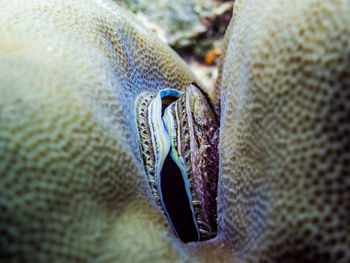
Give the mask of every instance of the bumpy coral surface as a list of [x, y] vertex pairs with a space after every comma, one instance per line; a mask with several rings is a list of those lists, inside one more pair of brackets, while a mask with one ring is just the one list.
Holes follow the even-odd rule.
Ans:
[[158, 90], [164, 88], [179, 89], [196, 80], [174, 52], [136, 22], [134, 17], [107, 1], [36, 1], [0, 1], [0, 224], [0, 261], [11, 260], [37, 262], [99, 262], [126, 262], [149, 261], [159, 258], [174, 260], [181, 258], [171, 245], [176, 240], [162, 215], [152, 205], [147, 186], [138, 151], [133, 112], [133, 98], [143, 90]]
[[174, 235], [165, 218], [152, 201], [138, 151], [133, 106], [134, 99], [141, 91], [168, 88], [181, 89], [196, 80], [177, 56], [148, 31], [139, 26], [134, 17], [117, 7], [111, 1], [93, 0], [26, 0], [1, 0], [0, 24], [0, 262], [287, 262], [350, 262], [350, 230], [350, 119], [350, 1], [321, 1], [310, 0], [298, 1], [257, 0], [236, 1], [233, 20], [227, 32], [222, 66], [215, 95], [221, 94], [220, 170], [218, 196], [218, 237], [203, 243], [182, 244]]
[[221, 78], [222, 95], [221, 172], [219, 192], [219, 226], [238, 255], [242, 260], [268, 262], [337, 262], [350, 262], [350, 76], [350, 1], [282, 1], [264, 0], [259, 1], [243, 1], [235, 3], [234, 17], [227, 34], [227, 50]]

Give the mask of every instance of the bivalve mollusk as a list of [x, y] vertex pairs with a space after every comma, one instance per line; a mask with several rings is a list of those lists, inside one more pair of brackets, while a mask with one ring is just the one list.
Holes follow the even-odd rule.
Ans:
[[136, 122], [138, 130], [139, 145], [144, 167], [155, 201], [167, 217], [176, 235], [185, 242], [198, 241], [210, 239], [216, 235], [216, 202], [218, 171], [218, 142], [219, 126], [214, 113], [202, 92], [194, 84], [190, 84], [183, 92], [171, 89], [164, 89], [157, 93], [147, 92], [140, 95], [137, 99], [135, 105]]

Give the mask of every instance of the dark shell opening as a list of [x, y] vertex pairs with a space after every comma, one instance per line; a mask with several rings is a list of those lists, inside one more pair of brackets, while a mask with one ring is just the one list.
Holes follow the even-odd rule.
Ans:
[[186, 192], [185, 185], [182, 175], [180, 170], [171, 157], [169, 153], [165, 160], [161, 173], [161, 188], [162, 198], [164, 203], [164, 207], [173, 227], [179, 238], [185, 242], [198, 241], [199, 239], [195, 224], [193, 220], [192, 211], [190, 207], [190, 203]]
[[[164, 204], [164, 209], [170, 220], [175, 232], [182, 241], [187, 242], [198, 241], [199, 237], [197, 231], [193, 218], [190, 202], [187, 194], [184, 181], [179, 168], [174, 161], [169, 152], [164, 162], [161, 172], [161, 193]], [[162, 97], [162, 116], [165, 110], [170, 104], [178, 99], [178, 97], [169, 95]]]

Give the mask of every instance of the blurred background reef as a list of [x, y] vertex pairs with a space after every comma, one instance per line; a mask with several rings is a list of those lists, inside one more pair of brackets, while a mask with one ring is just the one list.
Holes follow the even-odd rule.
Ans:
[[229, 1], [219, 0], [114, 0], [119, 5], [135, 14], [141, 23], [149, 29], [157, 34], [160, 38], [174, 49], [190, 66], [194, 72], [207, 88], [213, 88], [217, 73], [217, 68], [221, 51], [221, 42], [229, 22], [232, 16], [233, 0]]

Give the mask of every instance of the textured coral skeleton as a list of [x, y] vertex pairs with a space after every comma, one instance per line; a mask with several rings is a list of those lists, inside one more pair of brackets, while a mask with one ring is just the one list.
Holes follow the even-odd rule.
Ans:
[[350, 262], [350, 78], [350, 0], [316, 1], [241, 0], [235, 2], [233, 19], [226, 34], [221, 66], [215, 92], [208, 94], [221, 120], [219, 149], [220, 161], [218, 196], [218, 235], [209, 241], [184, 244], [172, 232], [168, 222], [154, 203], [139, 154], [132, 105], [138, 93], [168, 88], [181, 90], [192, 82], [206, 90], [175, 53], [152, 34], [137, 23], [134, 17], [107, 0], [48, 1], [44, 0], [2, 0], [0, 14], [0, 262], [286, 262]]

